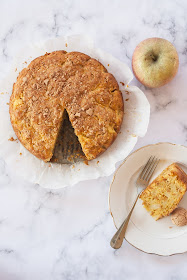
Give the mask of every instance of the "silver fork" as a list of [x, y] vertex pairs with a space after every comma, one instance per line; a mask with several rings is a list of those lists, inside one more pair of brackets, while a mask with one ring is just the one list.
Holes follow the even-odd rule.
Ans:
[[121, 246], [123, 242], [124, 237], [126, 232], [129, 221], [135, 206], [138, 199], [143, 190], [147, 187], [152, 176], [160, 160], [154, 156], [155, 157], [151, 156], [145, 165], [143, 169], [137, 179], [136, 184], [138, 190], [138, 194], [134, 203], [128, 215], [124, 221], [111, 240], [110, 244], [112, 248], [117, 249], [119, 249]]

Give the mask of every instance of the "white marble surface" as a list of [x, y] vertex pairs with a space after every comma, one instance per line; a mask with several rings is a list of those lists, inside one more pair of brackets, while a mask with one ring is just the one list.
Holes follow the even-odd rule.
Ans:
[[[108, 208], [108, 191], [112, 176], [94, 181], [83, 182], [71, 187], [56, 191], [45, 190], [38, 185], [31, 184], [16, 177], [15, 170], [10, 170], [4, 161], [0, 158], [0, 280], [32, 280], [91, 279], [139, 279], [182, 280], [187, 279], [187, 254], [165, 257], [161, 257], [142, 253], [125, 242], [121, 250], [115, 251], [108, 246], [110, 239], [115, 230]], [[146, 89], [134, 79], [133, 83], [138, 85], [146, 93], [151, 105], [151, 119], [147, 135], [137, 143], [136, 148], [151, 143], [166, 141], [187, 145], [187, 126], [186, 122], [187, 92], [186, 88], [187, 66], [187, 0], [159, 1], [148, 0], [114, 1], [107, 1], [35, 0], [30, 1], [22, 0], [0, 0], [0, 79], [6, 76], [14, 56], [20, 48], [30, 43], [56, 36], [80, 33], [86, 33], [93, 37], [99, 46], [131, 66], [131, 59], [134, 48], [142, 40], [148, 37], [160, 36], [167, 39], [174, 43], [179, 53], [180, 65], [177, 77], [169, 84], [159, 89], [153, 90]]]

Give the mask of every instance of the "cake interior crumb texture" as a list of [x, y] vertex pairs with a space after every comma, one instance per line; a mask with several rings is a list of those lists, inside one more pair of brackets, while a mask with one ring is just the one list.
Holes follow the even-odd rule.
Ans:
[[174, 163], [170, 165], [170, 166], [163, 170], [161, 174], [141, 193], [140, 198], [143, 202], [143, 205], [153, 218], [156, 220], [169, 215], [178, 205], [180, 201], [183, 197], [186, 191], [187, 187], [187, 176], [185, 172], [180, 168], [178, 164]]
[[113, 75], [107, 72], [106, 68], [98, 61], [83, 53], [75, 52], [56, 51], [39, 57], [32, 61], [28, 66], [21, 71], [13, 87], [9, 108], [11, 121], [14, 130], [18, 138], [25, 148], [37, 157], [45, 161], [50, 161], [53, 156], [59, 133], [63, 124], [64, 112], [66, 111], [75, 134], [81, 146], [83, 152], [87, 160], [94, 159], [106, 150], [113, 142], [116, 138], [122, 124], [124, 111], [123, 104], [123, 98], [117, 82]]

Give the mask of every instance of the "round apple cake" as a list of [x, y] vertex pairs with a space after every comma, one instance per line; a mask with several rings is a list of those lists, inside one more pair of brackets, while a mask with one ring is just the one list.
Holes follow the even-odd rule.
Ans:
[[123, 98], [116, 80], [113, 75], [109, 73], [101, 63], [87, 55], [79, 52], [54, 51], [39, 57], [32, 61], [28, 66], [21, 71], [13, 87], [9, 109], [11, 122], [14, 130], [18, 138], [25, 148], [38, 158], [47, 162], [52, 158], [59, 132], [63, 124], [64, 113], [67, 112], [69, 119], [87, 160], [93, 159], [105, 151], [112, 143], [116, 137], [120, 129], [123, 119], [124, 110], [123, 105]]

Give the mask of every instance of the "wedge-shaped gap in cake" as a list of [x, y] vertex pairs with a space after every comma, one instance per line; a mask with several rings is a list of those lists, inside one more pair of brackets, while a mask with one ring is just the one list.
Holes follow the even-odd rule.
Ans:
[[82, 150], [80, 142], [78, 141], [78, 137], [76, 136], [74, 132], [74, 128], [72, 126], [70, 121], [66, 109], [64, 112], [63, 120], [61, 126], [56, 143], [53, 155], [51, 162], [53, 162], [65, 164], [70, 164], [86, 160], [86, 158]]

